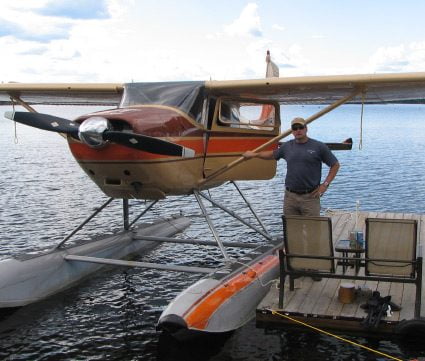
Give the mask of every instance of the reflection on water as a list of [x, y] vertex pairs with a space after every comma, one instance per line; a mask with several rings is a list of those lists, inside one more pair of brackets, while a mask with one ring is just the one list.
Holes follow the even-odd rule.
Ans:
[[[181, 290], [194, 282], [199, 276], [118, 268], [107, 270], [88, 279], [79, 286], [43, 301], [8, 314], [0, 313], [0, 359], [27, 360], [221, 360], [374, 360], [380, 358], [365, 351], [320, 334], [290, 331], [266, 331], [255, 328], [254, 322], [229, 335], [188, 343], [178, 343], [155, 330], [156, 321], [164, 308]], [[14, 126], [12, 122], [0, 119], [0, 187], [0, 259], [57, 243], [106, 199], [73, 160], [61, 136], [17, 125], [18, 144], [14, 142]], [[362, 209], [395, 212], [425, 212], [422, 196], [425, 189], [424, 171], [425, 167], [424, 146], [425, 114], [423, 106], [403, 105], [372, 106], [366, 107], [363, 126], [363, 150], [358, 149], [360, 134], [360, 106], [348, 106], [337, 110], [309, 126], [309, 135], [322, 141], [337, 142], [353, 136], [355, 146], [351, 152], [337, 152], [342, 169], [323, 200], [323, 208], [354, 208], [358, 199]], [[275, 235], [279, 234], [285, 164], [280, 161], [277, 178], [269, 181], [241, 182], [240, 186], [263, 219], [268, 230]], [[213, 266], [222, 260], [217, 248], [202, 249], [193, 245], [164, 245], [141, 257], [141, 261]], [[148, 221], [181, 211], [192, 218], [192, 224], [183, 236], [212, 239], [194, 200], [189, 197], [173, 197], [170, 201], [160, 202], [143, 221]], [[84, 239], [118, 230], [121, 226], [121, 203], [115, 200], [104, 212], [93, 220], [80, 236]], [[350, 337], [354, 341], [404, 359], [425, 355], [424, 351], [398, 341]], [[222, 212], [209, 205], [213, 221], [225, 239], [248, 241], [253, 239], [252, 231], [241, 225], [229, 227]], [[211, 196], [243, 216], [250, 214], [229, 184], [211, 191]], [[282, 116], [287, 127], [292, 116], [308, 116], [320, 110], [319, 106], [282, 107]], [[70, 118], [93, 109], [40, 107], [40, 111]], [[133, 218], [145, 205], [144, 201], [131, 201]], [[239, 252], [234, 249], [228, 252], [236, 256]], [[0, 106], [0, 113], [8, 109]]]

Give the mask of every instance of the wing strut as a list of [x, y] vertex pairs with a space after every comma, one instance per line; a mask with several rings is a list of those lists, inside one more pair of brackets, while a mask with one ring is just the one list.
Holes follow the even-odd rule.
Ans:
[[18, 97], [19, 96], [10, 95], [10, 100], [11, 98], [12, 103], [15, 102], [17, 103], [23, 107], [28, 111], [30, 112], [37, 113], [37, 111], [28, 104]]
[[[328, 106], [305, 120], [307, 124], [308, 124], [345, 103], [364, 91], [364, 89], [356, 89], [354, 92]], [[202, 186], [210, 181], [214, 178], [218, 176], [232, 168], [245, 160], [242, 156], [237, 159], [217, 170], [198, 182], [198, 186]], [[275, 143], [291, 134], [292, 130], [289, 129], [281, 134], [275, 137], [258, 147], [253, 150], [254, 152], [258, 152], [263, 150], [269, 146]]]

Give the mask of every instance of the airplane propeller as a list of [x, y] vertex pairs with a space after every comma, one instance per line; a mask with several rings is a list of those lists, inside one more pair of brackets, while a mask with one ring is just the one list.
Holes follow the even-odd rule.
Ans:
[[20, 123], [40, 129], [55, 132], [68, 134], [74, 138], [79, 140], [93, 148], [98, 148], [104, 145], [107, 140], [130, 148], [157, 154], [173, 156], [189, 157], [193, 157], [195, 153], [192, 149], [184, 147], [180, 145], [150, 136], [128, 132], [113, 131], [108, 120], [105, 118], [96, 116], [88, 118], [79, 124], [70, 120], [46, 114], [29, 112], [5, 112], [5, 117]]

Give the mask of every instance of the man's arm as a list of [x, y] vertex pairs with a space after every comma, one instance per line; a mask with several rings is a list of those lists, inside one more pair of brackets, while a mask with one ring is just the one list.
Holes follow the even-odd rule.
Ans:
[[324, 182], [313, 192], [313, 195], [315, 195], [319, 197], [323, 195], [326, 191], [328, 188], [330, 184], [336, 176], [339, 170], [340, 166], [339, 162], [336, 162], [335, 164], [330, 167], [327, 177], [326, 177]]
[[339, 170], [340, 166], [339, 162], [337, 162], [331, 167], [330, 168], [327, 176], [325, 179], [324, 184], [328, 183], [326, 184], [329, 185], [333, 180], [336, 176]]
[[266, 160], [271, 160], [275, 159], [273, 153], [273, 151], [265, 151], [257, 152], [251, 151], [247, 151], [243, 153], [242, 156], [246, 159], [258, 158]]

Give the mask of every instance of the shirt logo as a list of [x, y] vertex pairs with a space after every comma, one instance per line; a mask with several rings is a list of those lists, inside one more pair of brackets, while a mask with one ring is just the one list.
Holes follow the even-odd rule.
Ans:
[[308, 153], [312, 155], [316, 153], [316, 151], [314, 150], [307, 150]]

